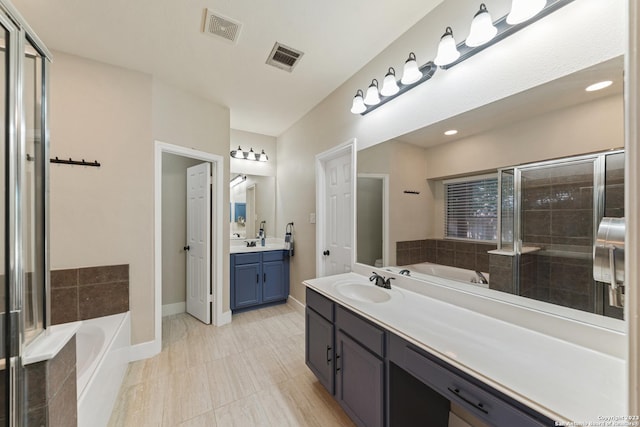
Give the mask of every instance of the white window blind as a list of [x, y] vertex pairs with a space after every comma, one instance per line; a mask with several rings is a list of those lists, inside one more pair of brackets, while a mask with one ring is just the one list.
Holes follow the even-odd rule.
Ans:
[[497, 231], [497, 211], [498, 189], [497, 177], [484, 177], [478, 178], [471, 177], [466, 180], [457, 180], [444, 183], [445, 199], [445, 237], [452, 238], [485, 241], [496, 241]]

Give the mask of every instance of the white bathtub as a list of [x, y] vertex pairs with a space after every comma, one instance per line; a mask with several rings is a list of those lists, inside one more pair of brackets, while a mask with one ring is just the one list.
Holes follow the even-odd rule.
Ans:
[[[478, 276], [475, 271], [459, 268], [426, 262], [422, 263], [404, 266], [390, 267], [386, 268], [390, 271], [397, 273], [404, 269], [409, 270], [412, 277], [421, 278], [426, 278], [423, 276], [434, 276], [473, 284], [481, 287], [488, 288], [489, 284], [478, 283]], [[482, 272], [483, 276], [489, 281], [490, 280], [489, 273]]]
[[76, 335], [78, 422], [79, 427], [91, 426], [96, 427], [107, 425], [129, 362], [130, 334], [130, 316], [128, 312], [84, 321]]

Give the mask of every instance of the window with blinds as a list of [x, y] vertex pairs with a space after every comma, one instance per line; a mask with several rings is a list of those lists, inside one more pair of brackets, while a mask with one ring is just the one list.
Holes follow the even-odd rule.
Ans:
[[496, 241], [497, 235], [498, 181], [496, 176], [485, 176], [481, 177], [470, 177], [464, 180], [444, 181], [445, 203], [445, 238], [451, 238], [484, 241]]

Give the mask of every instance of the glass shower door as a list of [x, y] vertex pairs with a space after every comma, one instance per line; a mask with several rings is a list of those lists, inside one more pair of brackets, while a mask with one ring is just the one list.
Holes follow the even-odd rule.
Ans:
[[0, 114], [2, 118], [0, 122], [0, 185], [3, 195], [0, 201], [1, 212], [0, 233], [2, 244], [0, 248], [0, 364], [0, 426], [8, 425], [10, 388], [9, 361], [7, 352], [8, 342], [7, 331], [8, 313], [10, 313], [9, 298], [9, 283], [7, 276], [9, 270], [7, 224], [6, 220], [9, 203], [9, 195], [7, 177], [7, 172], [9, 168], [8, 143], [7, 139], [6, 124], [7, 113], [6, 109], [7, 101], [7, 87], [8, 77], [6, 48], [8, 40], [8, 35], [6, 29], [0, 25], [0, 64], [0, 83]]
[[521, 168], [520, 227], [521, 252], [518, 263], [520, 295], [584, 311], [598, 312], [596, 285], [592, 277], [593, 266], [592, 248], [600, 203], [596, 189], [602, 188], [598, 180], [598, 156], [570, 161], [559, 161]]

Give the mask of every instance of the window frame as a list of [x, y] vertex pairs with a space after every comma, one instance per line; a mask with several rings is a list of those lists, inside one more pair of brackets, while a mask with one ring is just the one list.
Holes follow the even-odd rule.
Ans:
[[[442, 182], [443, 188], [443, 211], [444, 209], [443, 222], [444, 229], [443, 231], [444, 239], [470, 242], [477, 243], [484, 243], [495, 244], [498, 242], [499, 220], [499, 182], [497, 171], [492, 173], [477, 175], [469, 175], [461, 177], [443, 180]], [[495, 223], [495, 239], [477, 239], [469, 237], [462, 237], [449, 235], [449, 229], [448, 225], [449, 221], [449, 196], [448, 185], [465, 184], [476, 182], [484, 182], [492, 180], [495, 182], [495, 217], [492, 217]]]

